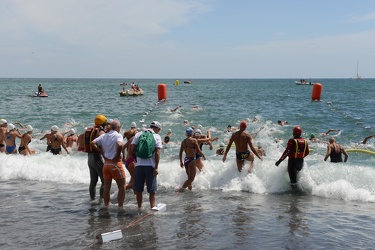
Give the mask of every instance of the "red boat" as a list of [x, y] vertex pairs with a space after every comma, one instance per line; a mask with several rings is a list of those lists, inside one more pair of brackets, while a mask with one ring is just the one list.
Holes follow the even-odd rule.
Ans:
[[36, 93], [32, 96], [35, 97], [48, 97], [48, 94], [47, 93], [43, 91], [44, 92], [34, 92]]

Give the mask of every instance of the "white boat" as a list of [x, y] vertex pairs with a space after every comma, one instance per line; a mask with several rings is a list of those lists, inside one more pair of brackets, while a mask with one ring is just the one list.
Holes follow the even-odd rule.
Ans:
[[302, 79], [298, 81], [295, 81], [295, 84], [298, 85], [312, 85], [314, 84], [310, 81], [306, 81], [305, 79]]
[[358, 73], [358, 61], [357, 63], [356, 76], [356, 77], [352, 79], [359, 80], [363, 80], [363, 79]]

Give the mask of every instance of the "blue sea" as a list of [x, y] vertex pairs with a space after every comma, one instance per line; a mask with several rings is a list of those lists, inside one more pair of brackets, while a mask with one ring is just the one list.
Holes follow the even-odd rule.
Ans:
[[[363, 149], [375, 151], [375, 138], [364, 145], [360, 143], [367, 136], [375, 133], [374, 102], [375, 79], [313, 79], [313, 83], [321, 83], [322, 91], [320, 101], [311, 101], [313, 85], [296, 85], [293, 79], [192, 79], [192, 84], [184, 84], [181, 78], [177, 86], [174, 79], [4, 79], [0, 80], [2, 90], [0, 94], [1, 105], [0, 118], [34, 127], [33, 139], [29, 146], [37, 150], [34, 156], [9, 155], [0, 154], [0, 249], [255, 249], [374, 249], [375, 197], [375, 155], [350, 151], [348, 162], [336, 164], [323, 161], [326, 151], [326, 142], [331, 136], [347, 149]], [[166, 204], [166, 212], [152, 212], [148, 210], [148, 196], [144, 194], [144, 211], [138, 214], [135, 196], [128, 190], [125, 199], [125, 212], [117, 210], [116, 185], [112, 185], [112, 205], [108, 211], [99, 203], [92, 203], [89, 198], [89, 173], [86, 154], [72, 148], [71, 153], [55, 156], [46, 152], [46, 141], [38, 140], [55, 124], [62, 133], [74, 128], [77, 134], [83, 133], [85, 127], [91, 126], [95, 117], [99, 112], [122, 123], [122, 133], [134, 122], [141, 128], [156, 120], [163, 124], [162, 139], [170, 128], [173, 134], [171, 141], [162, 151], [158, 182], [157, 203]], [[202, 125], [204, 133], [208, 130], [220, 139], [213, 143], [214, 150], [203, 147], [206, 158], [204, 171], [197, 174], [192, 191], [175, 193], [186, 179], [185, 171], [179, 167], [178, 155], [180, 143], [185, 137], [184, 119], [194, 126]], [[235, 148], [230, 149], [226, 163], [215, 152], [220, 142], [226, 143], [231, 134], [225, 131], [228, 125], [237, 126], [243, 119], [248, 122], [247, 131], [252, 134], [262, 127], [253, 144], [261, 143], [267, 154], [262, 162], [256, 158], [253, 173], [238, 172], [235, 163]], [[275, 163], [282, 153], [295, 125], [301, 125], [305, 139], [313, 133], [322, 143], [309, 143], [312, 152], [305, 159], [305, 164], [298, 177], [299, 191], [293, 192], [290, 187], [286, 160], [276, 167]], [[144, 89], [144, 95], [121, 97], [122, 82], [134, 82]], [[96, 239], [99, 234], [121, 230], [123, 237], [116, 241], [101, 243]], [[167, 101], [158, 101], [158, 84], [165, 84], [167, 88]], [[38, 84], [42, 84], [49, 97], [45, 98], [31, 97], [37, 90]], [[322, 134], [330, 129], [340, 130], [326, 136]], [[277, 125], [277, 120], [288, 121], [284, 126]], [[174, 113], [170, 110], [181, 105]]]

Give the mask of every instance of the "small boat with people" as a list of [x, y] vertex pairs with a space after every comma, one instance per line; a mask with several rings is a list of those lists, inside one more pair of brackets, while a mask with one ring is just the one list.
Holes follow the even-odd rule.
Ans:
[[314, 84], [310, 81], [306, 81], [305, 79], [300, 79], [299, 81], [295, 81], [295, 84], [298, 85], [312, 85]]
[[120, 93], [120, 96], [135, 96], [142, 95], [144, 94], [144, 90], [137, 85], [132, 82], [131, 86], [127, 91], [124, 87]]

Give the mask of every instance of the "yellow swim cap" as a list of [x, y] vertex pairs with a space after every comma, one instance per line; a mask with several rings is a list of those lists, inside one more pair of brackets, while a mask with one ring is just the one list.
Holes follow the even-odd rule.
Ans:
[[104, 115], [100, 114], [96, 116], [94, 120], [95, 125], [101, 126], [102, 125], [106, 122], [107, 122], [107, 119]]

